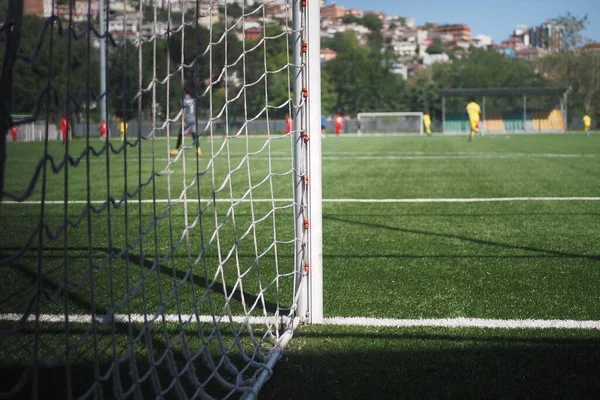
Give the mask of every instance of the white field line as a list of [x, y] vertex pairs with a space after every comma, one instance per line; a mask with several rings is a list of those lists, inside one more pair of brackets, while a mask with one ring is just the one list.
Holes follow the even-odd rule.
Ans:
[[[465, 203], [488, 202], [523, 202], [536, 201], [540, 202], [551, 201], [600, 201], [600, 197], [500, 197], [498, 198], [443, 198], [383, 199], [323, 199], [322, 203]], [[178, 204], [186, 202], [189, 203], [197, 203], [198, 199], [146, 199], [142, 200], [128, 199], [128, 204], [133, 205], [140, 203], [144, 204], [161, 203], [159, 204], [167, 203]], [[218, 203], [247, 203], [251, 202], [256, 203], [284, 202], [291, 203], [293, 199], [285, 199], [281, 198], [271, 199], [258, 199], [218, 199], [214, 200]], [[7, 205], [40, 205], [41, 201], [36, 200], [18, 202], [14, 201], [2, 201], [0, 204]], [[66, 203], [61, 200], [47, 200], [44, 204], [51, 205], [62, 205]], [[87, 200], [68, 200], [67, 204], [88, 204]], [[90, 204], [104, 204], [107, 200], [92, 200]], [[201, 199], [202, 202], [208, 201], [213, 202], [212, 199]], [[114, 202], [120, 202], [116, 198]]]
[[330, 325], [364, 326], [367, 327], [437, 327], [460, 328], [486, 328], [509, 329], [521, 329], [525, 328], [540, 329], [600, 329], [600, 321], [596, 320], [551, 320], [529, 319], [488, 319], [460, 317], [456, 318], [428, 319], [394, 319], [360, 318], [356, 317], [344, 318], [339, 317], [335, 318], [325, 318], [324, 323]]
[[351, 158], [347, 157], [327, 156], [322, 156], [322, 160], [343, 160], [347, 161], [362, 160], [453, 160], [476, 159], [505, 159], [528, 158], [597, 158], [599, 155], [559, 154], [530, 154], [526, 155], [510, 154], [482, 154], [480, 155], [429, 155], [431, 156], [425, 155], [421, 156], [417, 155], [411, 156], [405, 155], [391, 156], [364, 156], [358, 155]]
[[[216, 199], [216, 200], [205, 198], [199, 200], [202, 202], [233, 203], [258, 203], [285, 202], [289, 203], [293, 202], [293, 199], [232, 199]], [[134, 205], [138, 203], [147, 204], [168, 204], [197, 203], [199, 199], [189, 199], [191, 198], [183, 199], [154, 199], [156, 200], [149, 199], [139, 200], [132, 198], [128, 198], [128, 205]], [[20, 202], [12, 201], [2, 201], [0, 204], [7, 204], [40, 205], [42, 201], [34, 200], [32, 201], [24, 201]], [[88, 204], [87, 200], [68, 200], [67, 204]], [[65, 204], [65, 202], [60, 200], [55, 201], [45, 201], [44, 203], [48, 205], [56, 205]], [[104, 204], [108, 200], [91, 200], [90, 204]], [[114, 200], [117, 204], [121, 201], [118, 199], [114, 199]]]
[[521, 202], [532, 201], [600, 201], [600, 197], [504, 197], [500, 198], [435, 198], [429, 199], [425, 198], [405, 199], [323, 199], [323, 202], [336, 203], [462, 203], [485, 202], [504, 202], [517, 201]]
[[[489, 319], [460, 317], [456, 318], [424, 319], [390, 319], [351, 317], [324, 318], [323, 324], [328, 325], [369, 327], [394, 327], [398, 328], [413, 327], [466, 328], [501, 329], [600, 329], [600, 320], [556, 320], [534, 319]], [[97, 315], [96, 320], [103, 325], [111, 322], [141, 324], [146, 323], [160, 323], [164, 321], [169, 323], [192, 322], [198, 320], [203, 323], [212, 323], [216, 320], [211, 316], [187, 314], [183, 315], [171, 314], [162, 316], [135, 314], [127, 315], [120, 314], [112, 316]], [[277, 321], [277, 317], [265, 317], [223, 316], [215, 318], [219, 323], [230, 323], [271, 324]], [[42, 323], [65, 323], [65, 315], [41, 314], [38, 319]], [[77, 324], [90, 324], [93, 316], [82, 314], [73, 314], [68, 317], [70, 323]], [[0, 321], [18, 322], [23, 318], [23, 314], [7, 313], [0, 315]], [[30, 315], [27, 319], [31, 322], [35, 321], [35, 315]]]

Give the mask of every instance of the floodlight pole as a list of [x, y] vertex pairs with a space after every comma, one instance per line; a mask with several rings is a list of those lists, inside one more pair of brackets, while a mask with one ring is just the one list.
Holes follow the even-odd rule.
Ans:
[[571, 89], [571, 87], [570, 85], [564, 94], [564, 101], [563, 99], [564, 105], [564, 113], [565, 127], [565, 131], [567, 131], [568, 127], [568, 94]]
[[486, 120], [485, 115], [486, 117], [485, 108], [485, 96], [482, 96], [482, 120], [481, 129], [482, 133], [484, 131], [485, 121]]
[[445, 121], [446, 117], [445, 104], [445, 96], [442, 96], [442, 132], [445, 133]]
[[527, 96], [525, 95], [523, 95], [523, 130], [526, 131], [527, 115], [526, 117], [527, 100]]
[[107, 107], [106, 75], [106, 58], [105, 15], [106, 10], [105, 9], [104, 0], [98, 0], [99, 23], [100, 45], [100, 71], [99, 69], [100, 77], [100, 108], [101, 120], [105, 120], [107, 132], [107, 138], [109, 135], [108, 129], [110, 124], [108, 120]]

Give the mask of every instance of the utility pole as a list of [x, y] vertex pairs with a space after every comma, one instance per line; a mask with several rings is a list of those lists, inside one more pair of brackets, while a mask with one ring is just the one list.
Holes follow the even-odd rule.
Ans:
[[98, 0], [99, 14], [99, 32], [101, 36], [100, 41], [100, 66], [99, 70], [100, 76], [100, 104], [101, 120], [106, 121], [107, 135], [109, 134], [109, 125], [107, 109], [106, 71], [106, 36], [105, 38], [106, 28], [105, 19], [108, 13], [105, 7], [105, 0]]

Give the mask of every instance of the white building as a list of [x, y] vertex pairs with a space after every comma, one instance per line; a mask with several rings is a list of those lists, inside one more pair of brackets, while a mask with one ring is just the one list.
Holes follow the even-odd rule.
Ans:
[[156, 34], [161, 36], [165, 34], [168, 28], [168, 23], [163, 21], [158, 21], [155, 23], [148, 23], [141, 26], [140, 30], [141, 36], [148, 38]]
[[262, 28], [262, 24], [258, 21], [244, 21], [243, 24], [243, 30], [246, 31], [247, 29], [251, 29]]
[[440, 39], [442, 43], [448, 43], [454, 40], [454, 36], [452, 34], [448, 33], [429, 31], [428, 38], [433, 39], [439, 38]]
[[449, 57], [446, 53], [443, 53], [439, 54], [425, 54], [423, 57], [423, 64], [427, 66], [437, 63], [446, 63], [450, 61]]
[[513, 36], [520, 36], [524, 34], [528, 31], [528, 26], [523, 24], [519, 25], [517, 25], [513, 33]]
[[428, 48], [429, 32], [426, 30], [422, 30], [420, 29], [416, 31], [416, 38], [417, 42], [419, 45], [419, 50], [418, 57], [422, 57], [426, 54], [427, 46]]
[[473, 36], [471, 45], [477, 48], [487, 48], [492, 45], [493, 41], [491, 36], [486, 35], [482, 34], [478, 34], [480, 35]]
[[396, 54], [401, 57], [411, 56], [415, 56], [417, 53], [418, 44], [414, 41], [410, 41], [406, 40], [407, 41], [403, 41], [393, 42], [391, 46]]
[[402, 64], [393, 64], [390, 69], [390, 73], [391, 72], [395, 74], [401, 74], [406, 81], [408, 78], [408, 67]]
[[363, 25], [355, 24], [355, 23], [348, 26], [349, 30], [351, 30], [355, 32], [355, 34], [362, 36], [363, 35], [368, 35], [370, 34], [370, 30], [364, 26]]
[[123, 33], [127, 35], [137, 33], [139, 29], [139, 24], [137, 19], [133, 19], [121, 18], [118, 17], [108, 21], [108, 31], [112, 33]]
[[139, 10], [137, 8], [124, 1], [116, 1], [114, 0], [109, 2], [105, 0], [104, 4], [106, 5], [109, 4], [111, 10], [118, 13], [135, 13]]

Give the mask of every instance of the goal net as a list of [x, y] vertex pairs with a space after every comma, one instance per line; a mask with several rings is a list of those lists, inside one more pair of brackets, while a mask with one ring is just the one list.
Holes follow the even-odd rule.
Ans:
[[[309, 56], [318, 61], [318, 43], [307, 51], [310, 20], [318, 22], [318, 7], [299, 0], [231, 1], [178, 0], [43, 2], [43, 10], [23, 10], [22, 0], [0, 4], [0, 51], [4, 60], [0, 74], [0, 128], [6, 132], [15, 124], [23, 140], [13, 143], [9, 136], [0, 138], [0, 207], [2, 223], [0, 234], [0, 345], [1, 397], [109, 398], [254, 398], [271, 374], [297, 324], [310, 321], [310, 308], [308, 279], [316, 268], [311, 251], [319, 248], [312, 238], [319, 228], [317, 212], [310, 209], [309, 167], [320, 154], [311, 154], [309, 119], [318, 122], [320, 106], [311, 118], [308, 85]], [[287, 115], [294, 121], [288, 131], [277, 124]], [[63, 127], [73, 134], [60, 141]], [[321, 181], [314, 172], [311, 185]], [[30, 115], [22, 121], [15, 115]]]
[[358, 113], [357, 117], [358, 135], [414, 135], [416, 134], [423, 135], [423, 112], [371, 112], [369, 113]]

